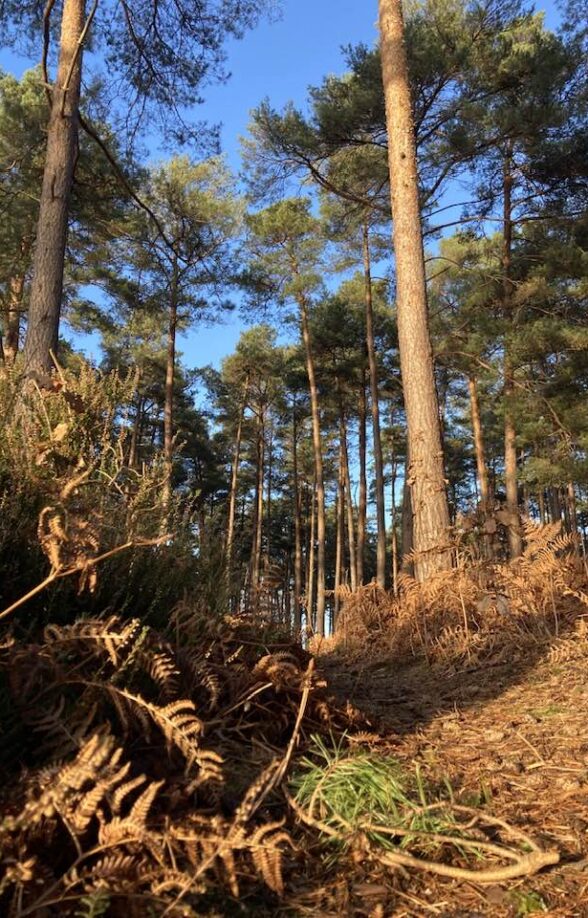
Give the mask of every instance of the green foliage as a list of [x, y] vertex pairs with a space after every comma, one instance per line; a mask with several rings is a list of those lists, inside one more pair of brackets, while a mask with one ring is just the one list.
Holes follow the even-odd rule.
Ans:
[[[418, 767], [411, 773], [393, 757], [351, 749], [345, 746], [344, 739], [329, 746], [321, 736], [315, 736], [309, 753], [301, 760], [299, 770], [292, 775], [291, 783], [297, 802], [323, 823], [352, 836], [355, 832], [364, 831], [370, 839], [388, 850], [415, 846], [426, 851], [430, 846], [437, 847], [438, 840], [427, 840], [427, 835], [454, 834], [457, 826], [450, 813], [434, 808], [440, 799], [438, 794], [426, 784]], [[378, 827], [392, 831], [379, 832]]]

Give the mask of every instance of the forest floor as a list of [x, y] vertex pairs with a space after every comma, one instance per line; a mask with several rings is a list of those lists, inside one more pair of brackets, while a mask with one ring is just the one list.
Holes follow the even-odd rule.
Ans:
[[531, 654], [511, 648], [510, 660], [450, 671], [417, 662], [401, 666], [390, 662], [367, 665], [344, 665], [333, 655], [323, 657], [319, 665], [338, 701], [349, 701], [369, 718], [373, 726], [372, 750], [414, 767], [417, 762], [429, 780], [449, 783], [462, 803], [487, 806], [494, 815], [524, 830], [546, 848], [557, 848], [561, 863], [537, 875], [486, 886], [401, 869], [396, 874], [359, 863], [341, 865], [312, 892], [301, 893], [295, 913], [308, 915], [413, 918], [429, 915], [441, 918], [496, 918], [540, 914], [561, 918], [586, 918], [588, 912], [588, 646], [582, 641], [565, 640]]

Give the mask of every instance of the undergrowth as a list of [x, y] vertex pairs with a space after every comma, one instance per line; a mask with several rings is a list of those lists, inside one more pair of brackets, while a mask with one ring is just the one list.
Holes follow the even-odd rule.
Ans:
[[588, 574], [585, 561], [576, 554], [574, 537], [561, 532], [560, 522], [544, 525], [528, 521], [524, 528], [526, 547], [521, 558], [509, 563], [468, 563], [436, 575], [422, 584], [404, 572], [399, 575], [399, 593], [396, 597], [373, 584], [362, 588], [355, 593], [346, 592], [335, 635], [314, 645], [321, 654], [336, 653], [346, 658], [365, 661], [392, 660], [402, 663], [421, 659], [432, 665], [453, 670], [512, 659], [514, 654], [526, 653], [530, 647], [549, 648], [554, 660], [582, 653], [579, 645], [588, 640]]
[[[125, 414], [135, 383], [82, 366], [76, 373], [60, 369], [49, 391], [29, 387], [23, 395], [8, 374], [0, 378], [0, 409], [4, 422], [0, 445], [0, 731], [0, 913], [8, 918], [230, 914], [250, 901], [252, 914], [276, 914], [291, 877], [302, 867], [315, 874], [314, 850], [327, 840], [336, 856], [388, 869], [414, 869], [484, 884], [533, 873], [559, 858], [493, 815], [484, 800], [476, 809], [463, 805], [450, 783], [432, 787], [417, 769], [370, 750], [365, 718], [349, 704], [339, 710], [308, 653], [292, 640], [288, 627], [246, 615], [229, 616], [225, 579], [197, 543], [190, 495], [162, 504], [164, 469], [158, 460], [140, 469], [129, 469]], [[401, 661], [423, 657], [433, 664], [468, 666], [546, 639], [563, 660], [570, 651], [563, 639], [571, 632], [585, 639], [586, 577], [569, 541], [555, 529], [528, 526], [526, 555], [513, 565], [460, 568], [423, 585], [403, 576], [398, 599], [369, 586], [346, 598], [337, 634], [320, 648], [348, 656], [380, 656]]]

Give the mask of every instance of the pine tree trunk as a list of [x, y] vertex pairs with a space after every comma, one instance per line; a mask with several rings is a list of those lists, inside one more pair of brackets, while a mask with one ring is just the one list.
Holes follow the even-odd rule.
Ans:
[[178, 298], [178, 269], [177, 260], [174, 255], [171, 278], [168, 323], [164, 416], [164, 461], [165, 469], [164, 506], [168, 509], [170, 504], [172, 489], [174, 425], [174, 402], [176, 347]]
[[2, 345], [4, 362], [7, 367], [13, 366], [18, 353], [20, 340], [20, 328], [22, 309], [22, 302], [25, 280], [24, 273], [10, 278], [8, 286], [8, 301], [5, 313], [4, 334]]
[[225, 566], [227, 581], [230, 582], [232, 571], [235, 517], [241, 447], [243, 419], [248, 386], [248, 379], [245, 384], [243, 399], [239, 407], [239, 416], [236, 434], [234, 451], [231, 474], [231, 480], [229, 500], [226, 543]]
[[444, 474], [440, 423], [429, 328], [424, 254], [422, 237], [415, 140], [406, 52], [401, 0], [379, 0], [382, 69], [387, 121], [394, 249], [396, 267], [397, 313], [400, 359], [407, 421], [410, 461], [408, 480], [410, 486], [414, 527], [414, 546], [418, 556], [416, 571], [418, 579], [424, 580], [437, 571], [450, 569], [452, 559], [449, 543], [449, 515]]
[[336, 517], [335, 575], [334, 580], [334, 595], [332, 628], [334, 632], [340, 607], [340, 598], [339, 591], [342, 581], [344, 542], [345, 514], [344, 479], [344, 460], [342, 434], [340, 426], [340, 433], [337, 486]]
[[579, 554], [579, 533], [576, 497], [574, 483], [570, 480], [567, 485], [566, 494], [566, 501], [568, 510], [569, 524], [569, 531], [573, 538], [575, 551]]
[[313, 489], [311, 493], [311, 509], [307, 558], [307, 579], [306, 596], [307, 618], [307, 625], [316, 631], [316, 619], [314, 609], [315, 583], [315, 559], [316, 553], [315, 549], [316, 535], [316, 499], [315, 486], [313, 483]]
[[293, 411], [292, 454], [294, 502], [294, 533], [295, 537], [294, 556], [294, 628], [297, 635], [301, 629], [302, 574], [302, 500], [298, 472], [298, 452], [297, 443], [298, 433], [297, 429], [296, 406]]
[[540, 521], [543, 526], [546, 522], [546, 516], [545, 501], [544, 490], [540, 487], [538, 494], [538, 505]]
[[129, 448], [128, 461], [129, 468], [134, 469], [138, 469], [138, 457], [140, 437], [143, 420], [144, 399], [140, 392], [141, 375], [141, 368], [139, 367], [136, 374], [136, 385], [137, 399], [135, 409], [135, 416], [132, 428], [131, 437]]
[[562, 509], [560, 500], [559, 489], [555, 487], [550, 487], [548, 490], [548, 496], [552, 522], [561, 521], [562, 515]]
[[257, 419], [256, 456], [256, 479], [254, 521], [251, 558], [250, 593], [250, 601], [254, 609], [258, 609], [259, 599], [259, 593], [263, 523], [263, 494], [265, 451], [265, 423], [263, 406], [259, 406]]
[[359, 484], [357, 538], [357, 582], [360, 587], [364, 582], [364, 567], [366, 536], [367, 514], [367, 432], [366, 428], [367, 416], [366, 387], [365, 370], [362, 370], [361, 387], [358, 410], [359, 420]]
[[346, 507], [350, 570], [350, 577], [351, 589], [354, 593], [358, 587], [357, 566], [357, 557], [354, 518], [354, 512], [351, 489], [351, 480], [349, 462], [349, 454], [347, 442], [347, 426], [344, 412], [341, 416], [342, 428], [342, 441], [343, 453], [344, 481], [346, 500]]
[[[504, 345], [504, 381], [503, 385], [504, 407], [504, 453], [506, 506], [510, 519], [508, 532], [510, 556], [513, 560], [522, 554], [522, 542], [519, 511], [516, 436], [513, 412], [514, 388], [514, 374], [507, 332]], [[513, 285], [511, 277], [512, 249], [512, 188], [513, 184], [512, 173], [512, 152], [509, 145], [504, 158], [503, 185], [503, 246], [502, 259], [503, 281], [503, 310], [505, 322], [510, 326], [512, 322], [512, 301]]]
[[[492, 509], [492, 500], [482, 424], [478, 389], [476, 377], [468, 377], [468, 386], [470, 398], [470, 405], [477, 474], [477, 482], [479, 490], [479, 502], [483, 523], [488, 519]], [[492, 535], [486, 532], [483, 536], [483, 548], [486, 559], [491, 560], [493, 556]]]
[[365, 307], [366, 341], [369, 369], [375, 474], [376, 478], [375, 487], [377, 530], [377, 570], [376, 577], [378, 585], [384, 590], [386, 583], [386, 542], [384, 476], [380, 426], [378, 374], [374, 332], [371, 266], [369, 239], [369, 228], [367, 222], [363, 226], [362, 242], [365, 290]]
[[316, 630], [319, 635], [324, 635], [325, 623], [325, 579], [326, 575], [325, 548], [326, 527], [325, 522], [325, 498], [320, 415], [318, 399], [318, 394], [306, 302], [300, 299], [300, 312], [302, 336], [305, 350], [306, 364], [310, 393], [312, 425], [312, 433], [315, 473], [316, 500], [317, 578]]
[[273, 459], [273, 426], [271, 416], [270, 416], [268, 428], [267, 441], [267, 456], [268, 454], [267, 469], [266, 514], [266, 535], [265, 556], [269, 565], [271, 549], [271, 517], [272, 513]]
[[51, 353], [57, 351], [63, 284], [64, 263], [71, 190], [77, 154], [78, 119], [82, 66], [82, 50], [85, 16], [85, 0], [64, 0], [61, 24], [61, 34], [57, 78], [52, 89], [52, 103], [48, 129], [47, 145], [32, 273], [28, 326], [24, 349], [24, 365], [27, 373], [47, 373], [53, 368]]
[[394, 416], [393, 408], [390, 413], [391, 443], [391, 478], [390, 482], [391, 500], [391, 537], [392, 559], [392, 586], [394, 595], [398, 595], [398, 574], [399, 570], [398, 557], [397, 509], [396, 496], [396, 489], [398, 466], [393, 434]]

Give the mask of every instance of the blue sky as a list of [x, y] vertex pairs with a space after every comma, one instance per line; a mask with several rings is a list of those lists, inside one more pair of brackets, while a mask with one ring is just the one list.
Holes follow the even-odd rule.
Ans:
[[[237, 172], [239, 168], [239, 137], [246, 133], [250, 112], [266, 95], [275, 107], [279, 108], [292, 99], [298, 105], [304, 104], [309, 86], [319, 84], [328, 73], [341, 73], [344, 68], [341, 47], [364, 42], [371, 46], [376, 40], [377, 1], [361, 0], [282, 0], [280, 17], [272, 21], [265, 21], [239, 41], [232, 41], [227, 45], [228, 65], [231, 75], [227, 83], [206, 89], [206, 102], [196, 110], [195, 117], [222, 124], [222, 145], [231, 166]], [[181, 343], [185, 364], [194, 367], [212, 363], [217, 365], [222, 357], [233, 350], [243, 325], [235, 312], [224, 325], [196, 327]], [[19, 74], [32, 63], [24, 61], [7, 52], [1, 52], [0, 67]], [[555, 27], [558, 19], [554, 0], [537, 4], [537, 8], [546, 10], [547, 26]], [[169, 150], [164, 153], [170, 155], [175, 151]]]

